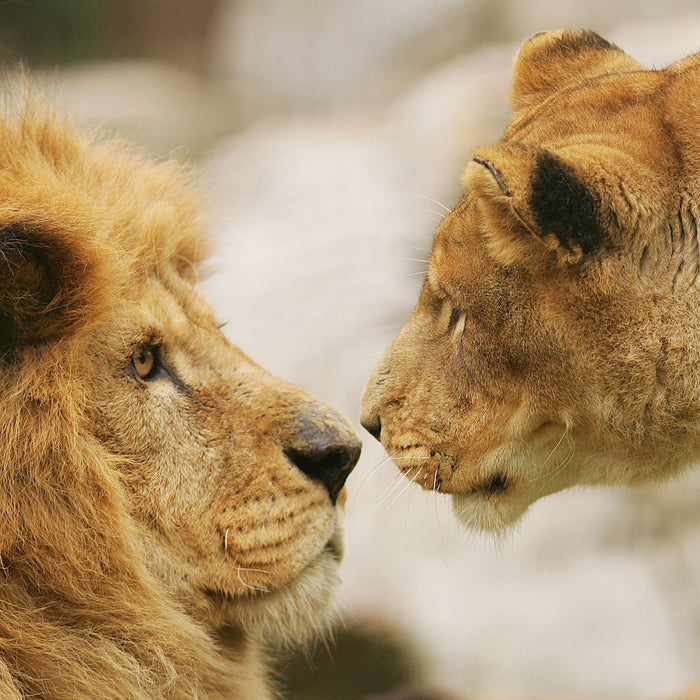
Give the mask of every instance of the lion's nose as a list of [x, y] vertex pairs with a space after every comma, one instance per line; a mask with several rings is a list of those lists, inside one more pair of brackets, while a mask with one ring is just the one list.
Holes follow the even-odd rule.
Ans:
[[291, 462], [310, 478], [324, 485], [334, 505], [348, 476], [358, 461], [361, 450], [361, 443], [354, 430], [340, 412], [329, 406], [314, 404], [294, 417], [291, 424], [292, 431], [283, 452]]

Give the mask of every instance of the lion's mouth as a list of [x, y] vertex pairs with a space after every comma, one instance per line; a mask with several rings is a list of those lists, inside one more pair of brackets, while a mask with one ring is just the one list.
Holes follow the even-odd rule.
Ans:
[[227, 602], [233, 601], [233, 596], [227, 592], [217, 589], [206, 588], [202, 590], [206, 597], [217, 603], [221, 604]]
[[329, 553], [338, 563], [342, 560], [344, 553], [344, 544], [341, 530], [337, 530], [326, 543], [323, 549], [323, 553]]
[[[329, 555], [333, 560], [335, 564], [339, 564], [343, 557], [344, 553], [344, 545], [342, 532], [339, 528], [331, 536], [317, 555], [311, 558], [296, 575], [279, 589], [271, 590], [260, 588], [255, 589], [256, 597], [263, 597], [272, 594], [289, 586], [292, 582], [326, 555]], [[208, 598], [220, 604], [236, 600], [239, 596], [218, 588], [206, 588], [202, 591]]]

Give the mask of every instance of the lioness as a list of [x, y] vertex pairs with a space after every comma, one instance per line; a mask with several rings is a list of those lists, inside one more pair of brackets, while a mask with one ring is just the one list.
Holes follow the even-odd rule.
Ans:
[[5, 700], [24, 698], [66, 699], [243, 698], [258, 700], [271, 697], [258, 649], [260, 640], [296, 640], [325, 623], [343, 549], [336, 503], [360, 452], [360, 442], [340, 412], [266, 373], [225, 338], [209, 305], [196, 289], [197, 269], [206, 251], [199, 197], [180, 168], [171, 162], [151, 163], [120, 144], [79, 134], [63, 119], [29, 101], [14, 115], [0, 119], [0, 660], [0, 696]]
[[451, 495], [457, 516], [470, 527], [497, 532], [516, 522], [534, 500], [577, 484], [628, 484], [667, 479], [694, 462], [700, 454], [700, 55], [691, 56], [663, 70], [645, 70], [624, 52], [593, 32], [562, 31], [537, 35], [522, 46], [515, 64], [511, 98], [514, 114], [501, 142], [476, 150], [464, 174], [465, 195], [436, 231], [426, 280], [416, 310], [369, 377], [362, 401], [362, 425], [380, 440], [406, 476], [426, 488]]

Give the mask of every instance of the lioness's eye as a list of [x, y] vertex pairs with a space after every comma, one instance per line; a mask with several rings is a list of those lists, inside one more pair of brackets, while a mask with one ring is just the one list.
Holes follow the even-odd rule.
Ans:
[[453, 329], [462, 318], [464, 317], [465, 313], [464, 311], [458, 308], [452, 308], [448, 324], [448, 329]]
[[155, 353], [153, 349], [142, 349], [132, 355], [132, 361], [135, 371], [141, 379], [148, 379], [155, 367], [156, 363]]

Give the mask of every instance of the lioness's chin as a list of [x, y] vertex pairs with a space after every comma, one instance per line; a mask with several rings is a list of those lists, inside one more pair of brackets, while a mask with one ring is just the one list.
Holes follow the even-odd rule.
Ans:
[[492, 533], [504, 532], [517, 524], [532, 504], [546, 496], [566, 489], [574, 485], [572, 474], [579, 474], [578, 468], [570, 464], [564, 469], [550, 471], [546, 467], [547, 460], [538, 449], [513, 449], [502, 452], [509, 458], [495, 461], [490, 476], [483, 480], [475, 487], [467, 481], [467, 488], [451, 490], [453, 509], [458, 519], [469, 529]]
[[525, 496], [519, 497], [511, 493], [503, 496], [486, 496], [472, 492], [465, 494], [453, 494], [452, 499], [454, 512], [460, 521], [470, 529], [493, 533], [503, 532], [516, 524], [522, 517], [533, 501]]
[[333, 618], [335, 592], [340, 581], [338, 569], [342, 553], [342, 537], [335, 535], [308, 565], [282, 588], [272, 592], [246, 598], [229, 598], [221, 604], [225, 607], [224, 615], [228, 622], [237, 626], [262, 641], [273, 641], [279, 645], [302, 644], [330, 629]]

